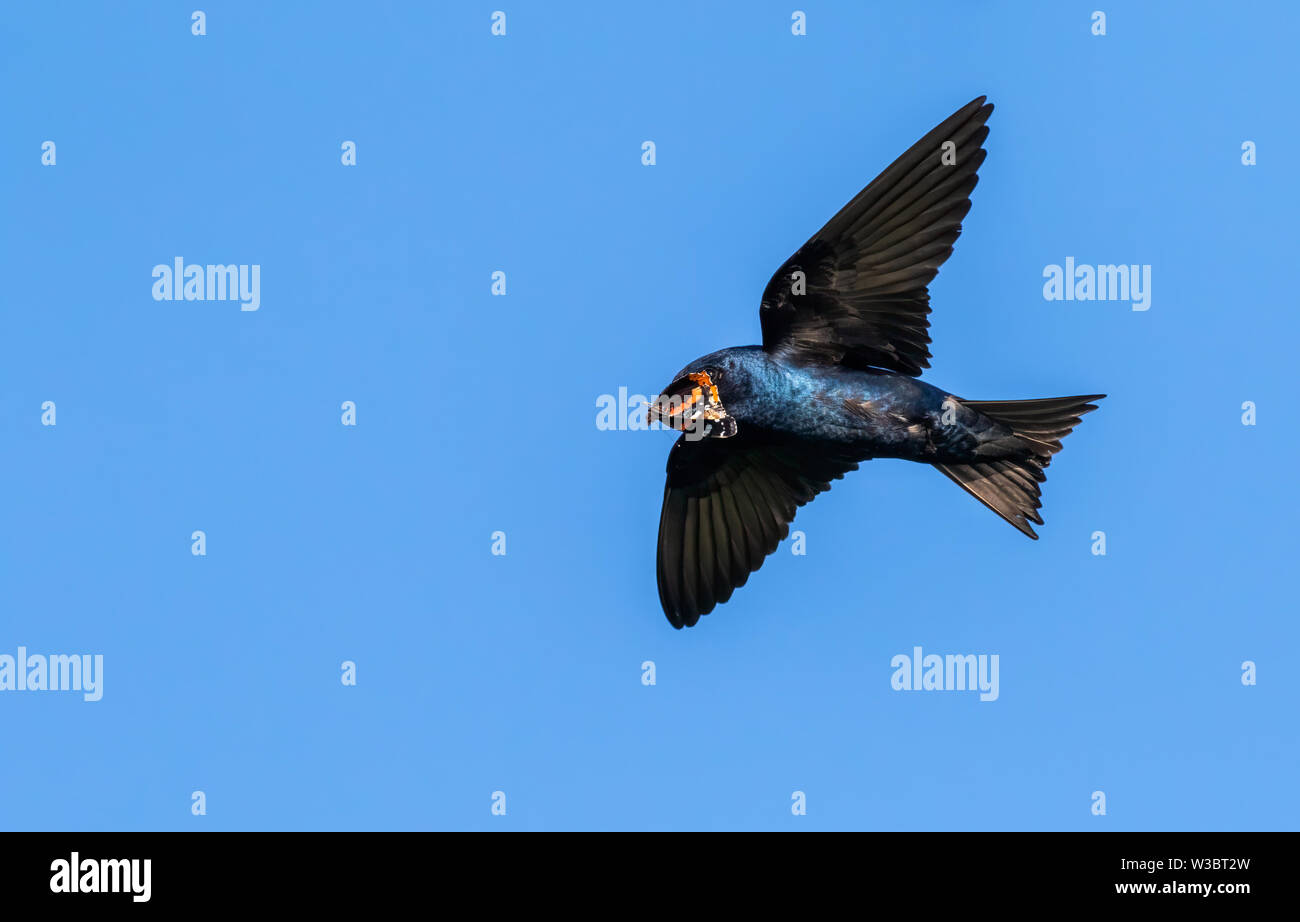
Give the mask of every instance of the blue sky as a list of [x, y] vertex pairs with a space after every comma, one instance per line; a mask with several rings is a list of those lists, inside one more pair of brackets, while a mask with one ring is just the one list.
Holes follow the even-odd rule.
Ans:
[[[0, 350], [0, 652], [103, 654], [103, 699], [68, 692], [0, 691], [0, 829], [1295, 829], [1300, 818], [1295, 570], [1294, 283], [1296, 12], [1281, 2], [1244, 8], [1106, 2], [1107, 35], [1090, 34], [1092, 3], [806, 4], [807, 36], [791, 35], [791, 4], [203, 4], [207, 35], [191, 35], [191, 4], [10, 4], [3, 13], [0, 263], [7, 284]], [[758, 298], [771, 272], [884, 166], [949, 113], [981, 93], [996, 104], [980, 185], [956, 251], [933, 285], [933, 383], [976, 400], [1108, 392], [1049, 470], [1041, 541], [1031, 543], [926, 465], [872, 461], [798, 514], [808, 554], [782, 547], [734, 598], [689, 631], [672, 631], [659, 609], [652, 567], [668, 432], [598, 430], [596, 399], [621, 387], [650, 394], [696, 355], [759, 340]], [[891, 658], [919, 645], [928, 653], [998, 654], [1001, 695], [893, 691]], [[1044, 301], [1042, 269], [1065, 261], [1151, 265], [1152, 304]], [[260, 310], [229, 301], [154, 301], [151, 270], [174, 260], [260, 266]], [[506, 7], [506, 36], [490, 35], [492, 10]], [[356, 426], [341, 425], [342, 402], [356, 403]], [[206, 533], [206, 557], [191, 554], [193, 531]]]

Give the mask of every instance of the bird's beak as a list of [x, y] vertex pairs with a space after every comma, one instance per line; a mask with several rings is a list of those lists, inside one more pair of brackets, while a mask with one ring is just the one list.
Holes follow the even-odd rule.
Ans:
[[718, 390], [709, 373], [703, 371], [690, 373], [675, 381], [661, 394], [650, 401], [647, 411], [647, 425], [656, 422], [686, 433], [688, 439], [695, 440], [709, 435], [722, 438], [728, 437], [737, 431], [736, 421], [730, 418], [721, 400]]
[[693, 419], [696, 414], [692, 413], [692, 408], [697, 407], [702, 399], [700, 389], [696, 388], [686, 393], [665, 393], [654, 398], [649, 402], [647, 410], [647, 424], [658, 422], [675, 429], [682, 430], [686, 427], [688, 421]]
[[646, 412], [646, 420], [647, 426], [656, 422], [664, 423], [663, 415], [660, 409], [660, 405], [664, 398], [662, 394], [650, 399], [647, 405]]

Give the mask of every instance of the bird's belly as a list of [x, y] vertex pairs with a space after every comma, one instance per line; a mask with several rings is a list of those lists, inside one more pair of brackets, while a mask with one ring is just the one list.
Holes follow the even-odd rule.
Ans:
[[823, 441], [849, 448], [863, 458], [898, 458], [933, 463], [964, 459], [977, 441], [957, 417], [959, 408], [947, 392], [907, 376], [845, 372], [825, 381], [791, 389], [783, 406], [766, 413], [762, 424], [796, 438]]

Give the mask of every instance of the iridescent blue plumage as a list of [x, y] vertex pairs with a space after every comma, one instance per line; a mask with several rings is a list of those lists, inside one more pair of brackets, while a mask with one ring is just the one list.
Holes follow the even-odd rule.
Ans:
[[927, 134], [866, 187], [778, 269], [764, 290], [760, 311], [764, 344], [724, 349], [698, 359], [680, 372], [651, 407], [650, 418], [683, 430], [669, 457], [655, 569], [663, 609], [674, 627], [689, 626], [730, 597], [785, 536], [798, 508], [868, 458], [897, 458], [929, 464], [1032, 539], [1045, 469], [1067, 435], [1100, 395], [1009, 401], [966, 401], [916, 378], [929, 364], [929, 283], [952, 251], [975, 188], [991, 108], [981, 96]]
[[724, 349], [699, 359], [677, 377], [693, 369], [714, 369], [724, 408], [742, 424], [754, 425], [790, 438], [830, 442], [866, 459], [873, 458], [897, 458], [927, 462], [967, 462], [977, 459], [979, 446], [1011, 436], [1010, 429], [962, 405], [956, 397], [919, 379], [882, 370], [856, 369], [838, 365], [800, 364], [768, 353], [759, 345]]

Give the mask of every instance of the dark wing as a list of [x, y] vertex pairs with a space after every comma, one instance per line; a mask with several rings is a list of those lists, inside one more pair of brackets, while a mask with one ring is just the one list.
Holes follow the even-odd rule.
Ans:
[[657, 575], [660, 598], [665, 613], [675, 628], [692, 625], [729, 597], [783, 540], [798, 508], [831, 487], [829, 482], [858, 467], [857, 461], [832, 448], [781, 441], [753, 427], [743, 427], [737, 435], [726, 439], [708, 438], [692, 442], [681, 436], [670, 452], [658, 540]]
[[[994, 108], [980, 96], [940, 124], [888, 167], [837, 214], [775, 273], [764, 291], [760, 312], [764, 348], [805, 361], [877, 367], [915, 376], [929, 365], [929, 295], [926, 287], [953, 250], [986, 152], [981, 147], [989, 132], [985, 122]], [[797, 271], [803, 272], [804, 294], [796, 293]], [[943, 156], [947, 140], [956, 145], [948, 157]]]

